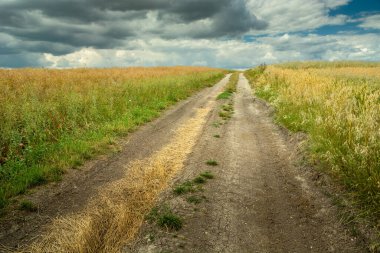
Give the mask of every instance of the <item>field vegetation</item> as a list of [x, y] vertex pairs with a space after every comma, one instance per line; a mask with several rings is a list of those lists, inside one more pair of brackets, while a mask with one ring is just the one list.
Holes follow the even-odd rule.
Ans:
[[59, 179], [65, 170], [81, 165], [84, 161], [113, 143], [115, 138], [126, 134], [137, 126], [154, 118], [164, 109], [176, 102], [189, 96], [202, 88], [212, 85], [224, 76], [224, 71], [219, 69], [192, 67], [164, 67], [160, 68], [134, 68], [94, 69], [51, 70], [43, 69], [0, 70], [0, 208], [4, 207], [11, 197], [24, 192], [30, 187], [49, 181]]
[[217, 99], [227, 99], [231, 97], [234, 92], [236, 92], [236, 87], [239, 77], [239, 72], [235, 72], [233, 73], [232, 73], [230, 78], [227, 84], [225, 89], [222, 93], [218, 95]]
[[291, 63], [267, 67], [263, 66], [247, 71], [246, 75], [250, 80], [257, 96], [269, 101], [276, 109], [276, 121], [293, 131], [301, 131], [307, 133], [309, 137], [312, 160], [318, 163], [323, 170], [327, 172], [344, 185], [349, 191], [360, 210], [361, 215], [380, 221], [380, 63], [342, 62], [335, 63], [313, 62], [308, 63]]

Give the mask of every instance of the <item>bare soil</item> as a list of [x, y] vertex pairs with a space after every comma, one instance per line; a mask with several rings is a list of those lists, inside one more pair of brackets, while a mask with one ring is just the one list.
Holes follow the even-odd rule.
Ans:
[[[130, 245], [125, 245], [124, 252], [305, 252], [365, 252], [358, 240], [350, 235], [337, 218], [337, 213], [329, 198], [325, 196], [315, 184], [304, 169], [297, 165], [299, 160], [298, 147], [272, 122], [271, 111], [264, 103], [254, 97], [246, 79], [241, 74], [237, 91], [233, 98], [234, 113], [231, 119], [223, 120], [219, 115], [222, 105], [229, 102], [225, 100], [218, 100], [213, 106], [195, 146], [185, 162], [183, 170], [178, 174], [171, 187], [161, 194], [157, 206], [167, 205], [184, 220], [183, 228], [177, 231], [162, 228], [153, 223], [145, 222], [141, 228], [138, 238]], [[67, 173], [62, 181], [38, 188], [23, 197], [37, 204], [39, 212], [27, 212], [14, 209], [0, 219], [0, 244], [15, 249], [22, 244], [30, 244], [44, 232], [54, 218], [78, 213], [108, 184], [125, 176], [125, 167], [132, 162], [150, 157], [172, 140], [175, 130], [194, 116], [196, 111], [204, 107], [222, 91], [228, 79], [225, 79], [216, 86], [206, 89], [169, 110], [160, 118], [140, 128], [119, 144], [119, 152], [91, 161], [78, 170], [73, 170]], [[187, 180], [191, 180], [204, 171], [211, 171], [215, 178], [209, 180], [202, 186], [203, 190], [179, 196], [173, 194], [173, 187]], [[186, 201], [191, 196], [200, 198], [201, 203], [196, 204]], [[206, 166], [206, 161], [211, 159], [218, 162], [217, 166]]]
[[[220, 127], [216, 127], [215, 122], [221, 121], [219, 115], [220, 107], [225, 102], [219, 102], [206, 125], [197, 145], [188, 159], [184, 170], [177, 178], [173, 186], [194, 178], [206, 170], [211, 171], [216, 176], [203, 186], [203, 191], [176, 196], [171, 188], [162, 194], [158, 206], [167, 205], [184, 220], [184, 227], [178, 231], [162, 228], [153, 223], [146, 222], [141, 228], [139, 237], [132, 246], [126, 247], [125, 252], [280, 252], [366, 252], [357, 238], [352, 237], [339, 221], [336, 209], [315, 184], [307, 171], [299, 165], [298, 141], [291, 140], [272, 122], [271, 109], [258, 99], [252, 96], [252, 91], [246, 79], [241, 74], [237, 91], [233, 98], [235, 111], [232, 119], [225, 121]], [[200, 204], [189, 203], [186, 199], [190, 196], [196, 196], [203, 200]], [[205, 162], [211, 159], [215, 160], [219, 163], [216, 167], [207, 166]], [[216, 139], [214, 135], [221, 135]]]

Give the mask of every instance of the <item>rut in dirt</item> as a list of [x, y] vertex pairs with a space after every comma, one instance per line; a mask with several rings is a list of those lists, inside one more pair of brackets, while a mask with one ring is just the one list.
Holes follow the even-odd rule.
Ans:
[[[186, 202], [185, 197], [172, 195], [170, 188], [162, 197], [161, 204], [168, 204], [186, 221], [183, 229], [178, 232], [162, 230], [151, 224], [144, 225], [136, 244], [130, 252], [364, 252], [339, 222], [334, 208], [326, 198], [295, 164], [297, 158], [294, 145], [290, 145], [278, 127], [273, 123], [271, 112], [268, 106], [253, 96], [251, 88], [246, 78], [241, 73], [234, 99], [234, 115], [230, 121], [217, 130], [212, 124], [218, 120], [218, 107], [214, 110], [183, 172], [178, 178], [176, 184], [189, 180], [205, 170], [211, 170], [216, 177], [205, 186], [203, 194], [207, 200], [196, 206]], [[203, 163], [212, 157], [220, 164], [212, 169]], [[222, 138], [213, 138], [217, 132]]]

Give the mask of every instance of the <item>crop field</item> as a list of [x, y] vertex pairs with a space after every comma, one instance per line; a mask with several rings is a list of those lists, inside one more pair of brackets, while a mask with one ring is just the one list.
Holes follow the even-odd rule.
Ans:
[[176, 102], [189, 96], [200, 89], [214, 84], [223, 77], [225, 71], [218, 69], [195, 67], [161, 67], [155, 68], [74, 69], [65, 70], [30, 69], [12, 70], [0, 70], [0, 208], [5, 206], [11, 197], [24, 192], [30, 187], [41, 184], [45, 182], [59, 179], [64, 171], [70, 168], [81, 166], [83, 161], [92, 157], [113, 143], [115, 138], [126, 134], [137, 126], [158, 116], [161, 111]]
[[276, 109], [276, 121], [295, 132], [299, 131], [307, 133], [310, 139], [310, 149], [313, 161], [319, 163], [320, 167], [346, 186], [364, 216], [370, 216], [376, 219], [380, 218], [380, 64], [347, 62], [335, 63], [311, 62], [307, 63], [291, 63], [266, 67], [262, 66], [246, 72], [247, 77], [251, 79], [256, 95], [270, 102]]

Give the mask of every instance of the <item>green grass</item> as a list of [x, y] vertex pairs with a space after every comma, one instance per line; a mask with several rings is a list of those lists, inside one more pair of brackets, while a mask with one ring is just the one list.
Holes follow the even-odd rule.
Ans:
[[231, 97], [232, 95], [232, 93], [227, 91], [223, 91], [225, 92], [220, 93], [217, 97], [218, 100], [223, 99], [227, 99]]
[[24, 200], [20, 202], [19, 209], [22, 210], [32, 212], [34, 212], [38, 210], [37, 206], [32, 202], [28, 200]]
[[213, 127], [217, 128], [221, 127], [219, 126], [222, 125], [222, 123], [220, 122], [213, 122], [212, 125]]
[[234, 72], [231, 76], [229, 81], [226, 86], [225, 91], [224, 91], [220, 94], [217, 97], [218, 100], [223, 99], [229, 99], [236, 90], [236, 86], [238, 81], [239, 76], [239, 72]]
[[174, 186], [173, 191], [174, 194], [177, 195], [183, 195], [191, 192], [202, 191], [202, 189], [200, 185], [206, 183], [207, 181], [207, 179], [213, 179], [214, 177], [214, 175], [209, 171], [205, 171], [198, 176], [196, 177], [192, 180], [188, 180], [178, 185]]
[[219, 111], [219, 116], [224, 119], [227, 119], [231, 117], [231, 114], [229, 112], [221, 111], [220, 113]]
[[214, 160], [210, 160], [206, 161], [206, 164], [210, 166], [217, 166], [218, 164], [218, 162]]
[[232, 112], [233, 111], [233, 107], [231, 102], [230, 104], [225, 104], [222, 106], [222, 110], [228, 112]]
[[199, 176], [195, 178], [194, 178], [193, 182], [196, 184], [202, 184], [206, 183], [206, 179], [204, 177], [200, 176]]
[[174, 187], [173, 191], [176, 195], [180, 195], [185, 194], [189, 192], [194, 192], [195, 190], [194, 185], [192, 181], [187, 181], [179, 185], [175, 186], [175, 189]]
[[0, 82], [0, 209], [5, 206], [13, 196], [24, 193], [28, 188], [51, 181], [61, 180], [62, 175], [67, 169], [80, 167], [85, 161], [99, 154], [107, 151], [114, 140], [131, 132], [140, 125], [150, 121], [160, 115], [161, 111], [180, 100], [186, 98], [195, 92], [215, 83], [223, 77], [223, 71], [215, 70], [203, 71], [181, 68], [153, 68], [140, 70], [108, 69], [102, 70], [81, 69], [75, 70], [38, 70], [34, 69], [20, 70], [2, 70], [3, 77]]
[[174, 230], [179, 230], [182, 228], [183, 224], [182, 218], [170, 212], [168, 212], [158, 217], [157, 223], [159, 226]]
[[201, 198], [198, 196], [190, 196], [186, 198], [187, 202], [194, 204], [198, 204], [202, 202], [202, 198]]
[[173, 212], [169, 206], [165, 204], [161, 206], [152, 208], [150, 212], [146, 217], [147, 220], [151, 223], [156, 222], [157, 226], [168, 228], [166, 229], [178, 230], [182, 228], [183, 222], [182, 218], [175, 214]]
[[244, 72], [244, 74], [246, 77], [251, 83], [253, 86], [253, 82], [255, 82], [265, 71], [267, 66], [264, 64], [261, 65], [255, 68], [249, 69]]
[[219, 113], [219, 115], [222, 119], [227, 120], [231, 118], [233, 114], [233, 106], [231, 101], [230, 103], [222, 105], [222, 106], [221, 110], [222, 109]]
[[213, 179], [214, 178], [214, 174], [213, 176], [212, 172], [208, 171], [206, 171], [202, 173], [201, 172], [200, 176], [208, 179]]

